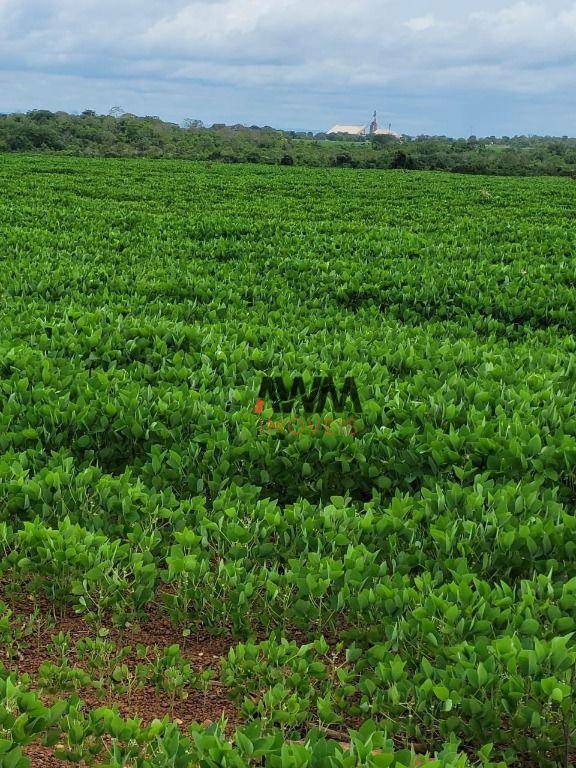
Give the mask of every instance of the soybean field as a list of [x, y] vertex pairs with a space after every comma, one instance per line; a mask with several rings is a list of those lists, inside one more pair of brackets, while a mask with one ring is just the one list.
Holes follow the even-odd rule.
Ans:
[[77, 765], [116, 768], [356, 768], [500, 768], [522, 766], [570, 768], [576, 760], [576, 186], [571, 179], [462, 176], [439, 173], [0, 155], [0, 768]]

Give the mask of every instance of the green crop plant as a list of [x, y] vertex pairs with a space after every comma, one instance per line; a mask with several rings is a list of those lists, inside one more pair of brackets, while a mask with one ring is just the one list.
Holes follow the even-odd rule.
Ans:
[[[44, 743], [67, 759], [95, 765], [305, 766], [488, 766], [567, 768], [576, 761], [575, 680], [576, 658], [576, 243], [572, 218], [576, 188], [571, 179], [482, 177], [430, 173], [40, 156], [0, 156], [0, 256], [3, 266], [0, 330], [0, 656], [7, 669], [0, 672], [0, 765], [24, 766], [30, 738]], [[121, 717], [140, 703], [138, 687], [187, 722]], [[358, 398], [327, 398], [321, 413], [307, 413], [317, 381], [332, 383], [337, 394], [351, 381]], [[196, 725], [228, 705], [238, 722]], [[70, 697], [60, 715], [48, 705], [61, 689]], [[341, 420], [355, 428], [337, 431], [310, 427]], [[95, 688], [106, 707], [81, 703], [78, 694], [93, 700]], [[268, 383], [289, 395], [278, 403]]]

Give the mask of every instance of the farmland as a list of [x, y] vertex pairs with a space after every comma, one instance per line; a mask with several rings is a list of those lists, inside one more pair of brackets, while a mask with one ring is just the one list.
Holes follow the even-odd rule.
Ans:
[[[565, 178], [517, 179], [410, 172], [0, 155], [1, 292], [0, 327], [0, 767], [32, 765], [298, 767], [407, 766], [570, 766], [576, 758], [576, 352], [575, 183]], [[352, 414], [354, 429], [328, 430], [324, 425], [341, 417], [330, 400], [299, 429], [277, 428], [278, 412], [269, 400], [254, 408], [265, 376], [355, 382], [361, 407]]]

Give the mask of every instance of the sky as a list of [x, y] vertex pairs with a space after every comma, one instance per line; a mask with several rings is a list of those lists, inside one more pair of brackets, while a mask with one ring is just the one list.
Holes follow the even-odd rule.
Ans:
[[433, 4], [417, 0], [124, 0], [0, 0], [0, 112], [26, 111], [35, 108], [78, 112], [89, 108], [105, 114], [114, 106], [139, 115], [156, 115], [180, 124], [186, 117], [211, 122], [256, 124], [288, 129], [321, 131], [336, 123], [367, 123], [376, 108], [380, 123], [406, 134], [444, 134], [449, 136], [539, 134], [576, 136], [576, 1], [548, 0], [541, 2], [498, 0], [437, 0]]

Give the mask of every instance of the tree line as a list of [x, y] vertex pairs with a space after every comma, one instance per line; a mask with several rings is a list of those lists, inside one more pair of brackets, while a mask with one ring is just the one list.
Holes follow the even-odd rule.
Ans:
[[163, 121], [155, 116], [140, 117], [113, 109], [109, 115], [99, 115], [90, 109], [78, 114], [33, 110], [27, 113], [0, 115], [0, 152], [42, 152], [101, 157], [143, 157], [291, 165], [420, 170], [442, 170], [463, 173], [501, 175], [559, 175], [576, 177], [576, 139], [567, 137], [548, 137], [526, 136], [455, 139], [443, 136], [396, 137], [392, 136], [360, 137], [336, 136], [320, 133], [275, 130], [270, 127], [216, 124], [206, 127], [198, 120], [189, 119], [182, 125]]

